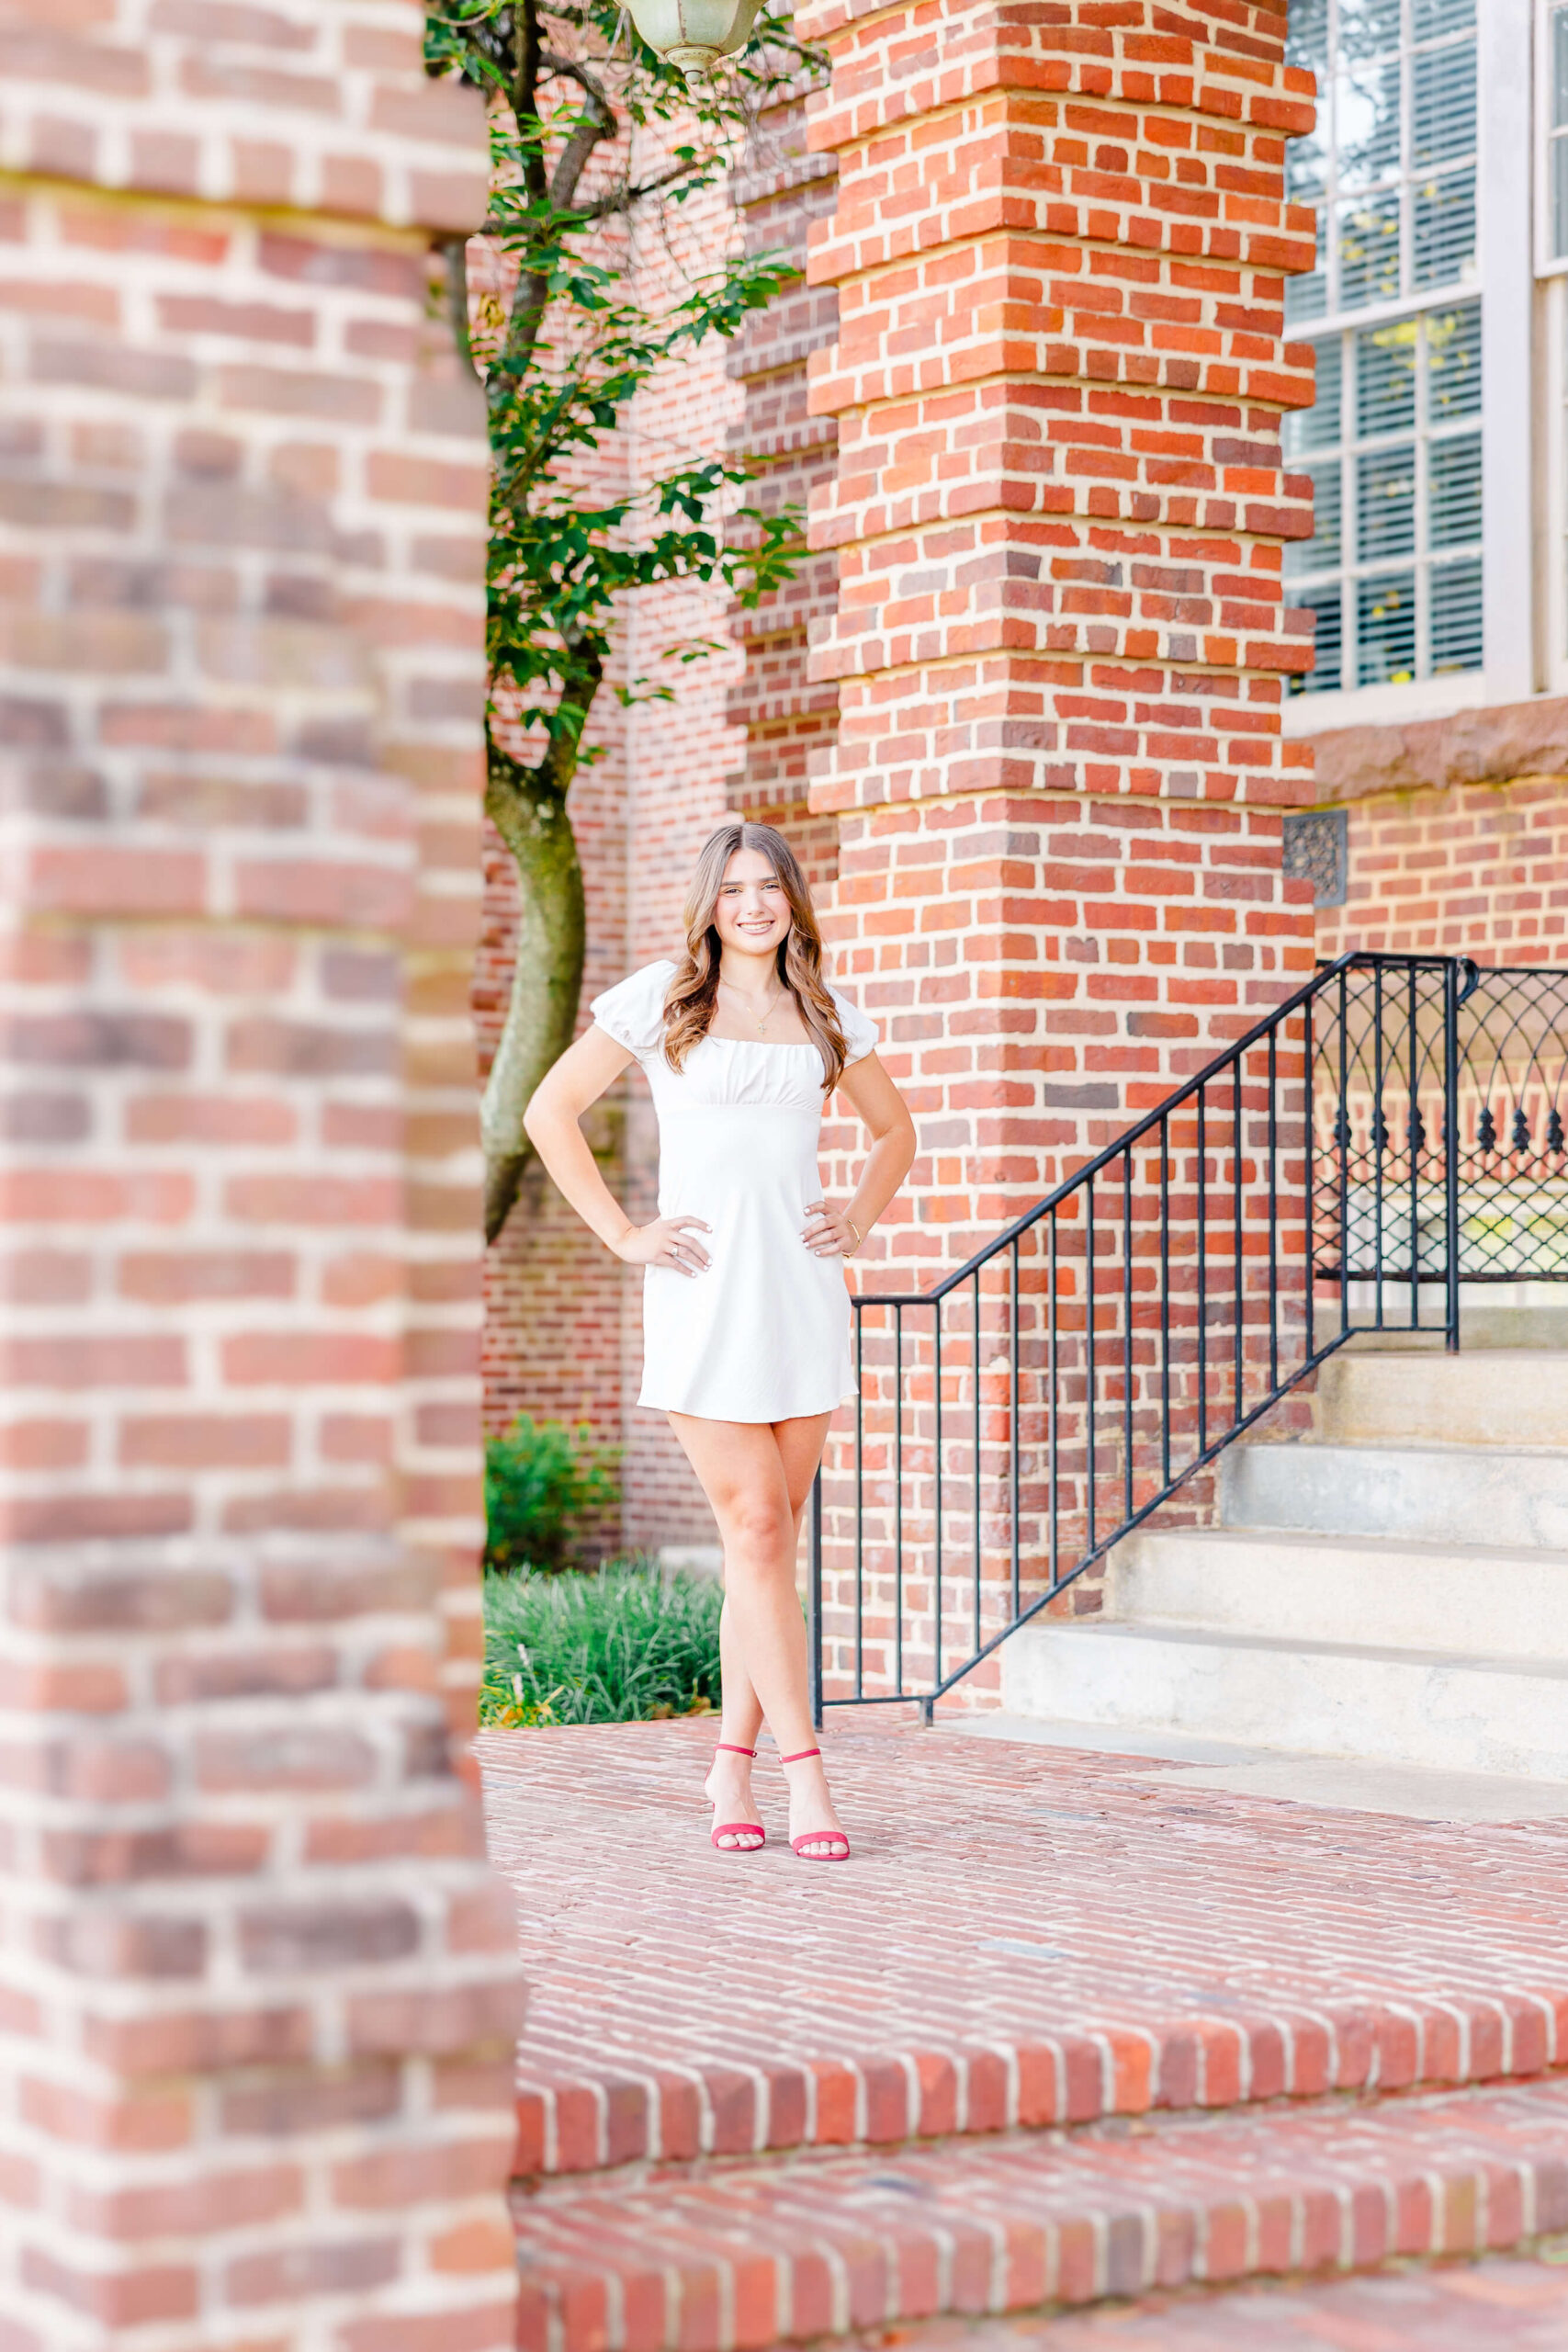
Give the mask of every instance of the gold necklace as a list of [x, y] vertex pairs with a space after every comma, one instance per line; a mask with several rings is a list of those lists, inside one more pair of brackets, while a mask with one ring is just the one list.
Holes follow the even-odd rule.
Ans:
[[743, 1003], [748, 1003], [748, 1015], [754, 1020], [759, 1035], [762, 1033], [767, 1021], [782, 998], [783, 990], [779, 990], [771, 1000], [761, 1021], [756, 1021], [755, 1015], [750, 1012], [748, 999], [734, 985], [721, 980], [720, 984], [728, 988], [732, 994], [741, 994]]

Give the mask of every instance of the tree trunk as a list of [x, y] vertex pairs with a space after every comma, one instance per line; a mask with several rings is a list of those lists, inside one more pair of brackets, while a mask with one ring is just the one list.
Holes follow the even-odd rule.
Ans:
[[508, 1012], [480, 1108], [485, 1162], [485, 1228], [487, 1241], [494, 1241], [503, 1227], [532, 1150], [523, 1126], [523, 1114], [540, 1079], [573, 1040], [584, 956], [585, 918], [581, 869], [564, 797], [548, 756], [540, 769], [526, 769], [491, 744], [488, 763], [486, 807], [515, 863], [520, 883], [521, 913]]

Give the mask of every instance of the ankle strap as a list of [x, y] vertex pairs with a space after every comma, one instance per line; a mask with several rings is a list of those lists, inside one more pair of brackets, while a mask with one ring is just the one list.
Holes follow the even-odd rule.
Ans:
[[741, 1747], [731, 1743], [717, 1742], [716, 1752], [729, 1752], [741, 1754], [754, 1758], [756, 1752], [755, 1748]]
[[818, 1756], [822, 1753], [818, 1747], [804, 1751], [800, 1751], [795, 1754], [781, 1758], [781, 1763], [787, 1764]]

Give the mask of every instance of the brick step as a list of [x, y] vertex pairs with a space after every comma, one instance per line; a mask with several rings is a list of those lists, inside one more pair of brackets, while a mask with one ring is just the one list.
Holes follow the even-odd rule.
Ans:
[[[1226, 2015], [1088, 2018], [1079, 2029], [1020, 2040], [1000, 2032], [982, 2046], [919, 2044], [811, 2058], [751, 2056], [741, 2035], [725, 2055], [637, 2067], [609, 2054], [595, 2065], [576, 2033], [551, 2054], [552, 2030], [543, 2021], [525, 2038], [519, 2052], [515, 2175], [523, 2179], [609, 2172], [628, 2166], [903, 2143], [908, 2140], [1070, 2126], [1156, 2110], [1219, 2109], [1290, 2097], [1464, 2086], [1535, 2074], [1568, 2060], [1568, 1965], [1556, 1992], [1496, 1991], [1314, 2003], [1230, 2001]], [[1046, 1941], [993, 1939], [998, 1954], [1049, 1963], [1061, 1958]]]
[[1504, 2249], [1568, 2226], [1568, 2080], [1556, 2077], [1501, 2087], [1109, 2122], [1075, 2132], [950, 2139], [889, 2153], [820, 2154], [603, 2184], [558, 2181], [518, 2196], [520, 2352], [733, 2352], [948, 2313], [999, 2313], [1249, 2277], [1371, 2267], [1390, 2259]]
[[[1495, 2254], [1461, 2262], [1406, 2266], [1374, 2273], [1185, 2289], [1143, 2300], [1134, 2310], [1120, 2304], [1080, 2312], [993, 2318], [942, 2317], [899, 2331], [900, 2352], [1562, 2352], [1568, 2344], [1568, 2275], [1560, 2241], [1539, 2253]], [[854, 2340], [869, 2352], [883, 2352], [883, 2338], [874, 2330]]]

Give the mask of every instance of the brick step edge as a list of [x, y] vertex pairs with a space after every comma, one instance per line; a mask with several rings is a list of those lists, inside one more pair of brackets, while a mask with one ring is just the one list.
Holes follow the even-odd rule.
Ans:
[[998, 2314], [1258, 2276], [1371, 2268], [1391, 2259], [1501, 2251], [1568, 2227], [1568, 2083], [1558, 2081], [1375, 2100], [1103, 2124], [1089, 2131], [943, 2143], [895, 2156], [867, 2153], [755, 2165], [620, 2190], [564, 2184], [516, 2199], [520, 2271], [518, 2352], [739, 2352], [950, 2313]]
[[519, 2177], [600, 2172], [638, 2163], [753, 2156], [799, 2148], [898, 2144], [911, 2139], [1076, 2125], [1158, 2109], [1225, 2109], [1285, 2098], [1400, 2091], [1530, 2077], [1568, 2064], [1568, 1983], [1557, 1988], [1383, 2004], [1350, 2002], [1081, 2029], [1033, 2041], [844, 2058], [729, 2060], [637, 2071], [623, 2062], [591, 2071], [574, 2050], [554, 2069], [531, 2035], [518, 2083], [514, 2172]]

